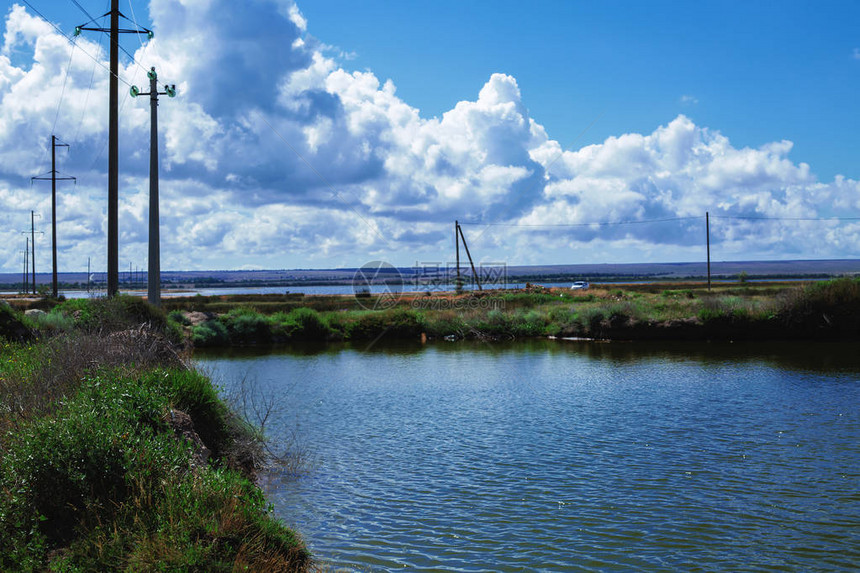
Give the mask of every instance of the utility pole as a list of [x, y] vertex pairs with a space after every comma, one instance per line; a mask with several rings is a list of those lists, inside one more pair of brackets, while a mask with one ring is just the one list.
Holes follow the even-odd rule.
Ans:
[[32, 282], [33, 294], [37, 294], [36, 287], [35, 264], [35, 241], [34, 218], [34, 211], [31, 210], [31, 237], [32, 259]]
[[459, 224], [457, 220], [455, 220], [455, 239], [456, 261], [456, 274], [455, 291], [459, 291], [462, 287], [460, 281], [460, 269], [459, 246]]
[[110, 41], [109, 123], [108, 194], [107, 280], [107, 296], [112, 297], [118, 293], [119, 277], [118, 252], [118, 146], [118, 87], [119, 33], [145, 34], [151, 39], [153, 34], [150, 29], [119, 29], [119, 17], [129, 21], [119, 10], [119, 0], [111, 0], [111, 9], [103, 16], [110, 16], [110, 28], [88, 27], [94, 20], [75, 28], [75, 36], [79, 35], [83, 30], [109, 33]]
[[707, 272], [708, 290], [711, 291], [711, 275], [710, 252], [709, 229], [709, 214], [710, 213], [706, 212], [706, 239], [707, 261]]
[[474, 266], [473, 260], [470, 254], [465, 237], [462, 231], [462, 227], [457, 223], [457, 229], [462, 240], [467, 256], [469, 259], [471, 268], [476, 282], [479, 290], [482, 291], [482, 287], [479, 276]]
[[[31, 210], [31, 231], [21, 231], [21, 233], [26, 235], [29, 234], [26, 251], [29, 251], [31, 262], [28, 267], [32, 269], [32, 288], [33, 294], [37, 294], [36, 285], [35, 260], [35, 225], [34, 221], [35, 217], [35, 212]], [[25, 259], [25, 277], [29, 271]], [[25, 286], [25, 294], [28, 288]], [[40, 230], [39, 234], [43, 234]], [[27, 282], [25, 278], [25, 283]]]
[[24, 266], [22, 278], [22, 294], [26, 294], [28, 289], [28, 284], [27, 286], [28, 279], [27, 279], [29, 271], [29, 237], [25, 237], [25, 250], [23, 251], [24, 257]]
[[35, 260], [35, 241], [34, 218], [35, 216], [34, 211], [31, 210], [31, 238], [32, 258], [32, 262], [31, 266], [32, 270], [32, 281], [33, 295], [37, 294], [36, 283]]
[[157, 117], [158, 95], [166, 95], [171, 98], [176, 96], [175, 84], [164, 86], [165, 91], [158, 92], [156, 71], [153, 66], [148, 74], [150, 82], [150, 89], [149, 93], [143, 93], [135, 86], [131, 87], [130, 94], [134, 97], [145, 95], [150, 95], [151, 121], [150, 154], [150, 184], [149, 225], [148, 280], [147, 298], [150, 304], [161, 307], [160, 294], [160, 246], [159, 223], [159, 173], [158, 150], [158, 126]]
[[69, 145], [64, 143], [57, 143], [58, 139], [55, 135], [51, 135], [51, 157], [52, 163], [50, 177], [39, 176], [31, 178], [31, 182], [38, 180], [46, 180], [50, 179], [52, 183], [52, 208], [51, 212], [52, 222], [52, 294], [54, 298], [58, 298], [58, 277], [57, 254], [56, 203], [56, 184], [57, 180], [72, 180], [76, 182], [76, 178], [68, 176], [62, 177], [57, 177], [56, 162], [56, 147], [64, 147], [69, 148]]

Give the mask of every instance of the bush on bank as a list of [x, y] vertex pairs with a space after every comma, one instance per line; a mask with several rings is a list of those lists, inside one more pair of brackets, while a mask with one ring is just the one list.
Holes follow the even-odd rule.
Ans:
[[[171, 571], [304, 571], [310, 566], [309, 554], [295, 534], [274, 519], [261, 491], [249, 478], [262, 436], [227, 407], [209, 380], [186, 366], [167, 339], [169, 325], [162, 323], [158, 329], [134, 324], [134, 317], [159, 317], [159, 313], [123, 302], [86, 301], [66, 308], [83, 327], [37, 343], [1, 340], [0, 357], [0, 571], [92, 571], [96, 570]], [[105, 311], [103, 304], [117, 313], [101, 328], [93, 317]]]

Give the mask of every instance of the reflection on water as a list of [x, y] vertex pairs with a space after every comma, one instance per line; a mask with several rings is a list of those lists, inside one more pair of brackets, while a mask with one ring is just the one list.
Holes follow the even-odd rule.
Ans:
[[292, 347], [276, 354], [261, 350], [203, 353], [195, 356], [227, 386], [248, 374], [267, 390], [283, 394], [284, 408], [270, 429], [274, 440], [297, 431], [319, 460], [314, 472], [296, 481], [269, 476], [269, 493], [278, 514], [301, 530], [316, 555], [348, 570], [495, 571], [570, 570], [850, 570], [860, 559], [860, 362], [856, 344], [624, 344], [534, 340], [512, 343], [367, 344]]
[[490, 342], [462, 340], [454, 342], [433, 341], [423, 344], [419, 341], [370, 341], [335, 343], [311, 342], [272, 347], [241, 347], [222, 349], [200, 349], [195, 352], [195, 356], [202, 359], [228, 357], [240, 360], [272, 355], [305, 356], [325, 354], [335, 355], [347, 350], [360, 353], [404, 356], [423, 352], [428, 349], [443, 353], [473, 352], [481, 355], [526, 354], [575, 354], [598, 360], [609, 360], [621, 363], [648, 360], [690, 360], [702, 363], [767, 363], [777, 368], [817, 372], [856, 371], [860, 365], [860, 343], [855, 341], [842, 343], [828, 342], [695, 342], [673, 341], [643, 342], [608, 342], [541, 339]]

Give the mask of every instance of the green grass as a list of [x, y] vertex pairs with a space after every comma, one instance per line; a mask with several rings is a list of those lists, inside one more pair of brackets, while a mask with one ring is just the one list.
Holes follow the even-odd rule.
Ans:
[[[683, 338], [695, 327], [701, 336], [733, 337], [733, 330], [757, 328], [770, 337], [856, 336], [856, 279], [842, 279], [795, 286], [781, 284], [719, 283], [708, 289], [703, 284], [650, 284], [603, 287], [594, 285], [588, 292], [537, 288], [530, 291], [487, 291], [449, 298], [436, 295], [401, 300], [397, 306], [383, 310], [366, 310], [374, 304], [373, 296], [359, 300], [350, 296], [256, 295], [204, 297], [200, 296], [169, 299], [169, 315], [138, 308], [129, 296], [112, 303], [124, 313], [160, 326], [172, 341], [184, 338], [197, 347], [212, 347], [278, 344], [294, 341], [374, 340], [382, 338], [417, 339], [423, 335], [432, 338], [520, 338], [550, 335], [592, 337], [630, 336], [647, 339], [649, 330], [662, 324], [661, 335], [671, 335], [671, 325], [682, 325]], [[113, 313], [107, 308], [92, 308], [92, 301], [66, 301], [50, 312], [67, 318], [40, 318], [46, 331], [61, 332], [68, 328], [68, 316], [74, 317], [76, 328], [105, 323], [105, 316]], [[214, 318], [191, 327], [186, 311], [208, 311]]]
[[[5, 571], [270, 571], [304, 571], [310, 567], [310, 556], [298, 536], [274, 518], [261, 490], [249, 479], [263, 454], [262, 433], [232, 411], [206, 377], [188, 368], [169, 340], [170, 323], [155, 309], [147, 309], [132, 301], [88, 302], [60, 306], [56, 316], [66, 316], [81, 326], [38, 341], [0, 339], [0, 570]], [[187, 420], [184, 430], [196, 434], [196, 443], [180, 435], [176, 420]], [[100, 325], [107, 308], [113, 313]]]
[[157, 369], [142, 376], [125, 376], [107, 372], [85, 379], [75, 395], [69, 397], [53, 415], [32, 420], [17, 439], [11, 439], [4, 451], [0, 481], [4, 492], [14, 492], [0, 498], [0, 568], [5, 571], [37, 569], [45, 565], [50, 550], [63, 547], [62, 569], [87, 570], [157, 568], [167, 570], [230, 571], [239, 557], [247, 560], [264, 548], [265, 559], [300, 565], [308, 560], [299, 540], [273, 519], [261, 491], [238, 471], [226, 466], [194, 468], [188, 443], [176, 438], [167, 422], [171, 407], [191, 414], [201, 438], [221, 463], [231, 443], [228, 411], [205, 378], [193, 372]]
[[[668, 289], [659, 285], [634, 285], [592, 288], [586, 293], [563, 289], [470, 293], [455, 299], [433, 296], [402, 300], [398, 306], [384, 310], [368, 310], [357, 305], [353, 296], [306, 297], [288, 302], [307, 306], [269, 313], [264, 298], [234, 303], [219, 297], [217, 304], [231, 310], [191, 329], [194, 346], [242, 345], [280, 343], [296, 340], [374, 340], [382, 338], [417, 339], [421, 336], [496, 339], [524, 338], [549, 335], [611, 338], [619, 335], [646, 339], [661, 324], [660, 336], [671, 336], [672, 325], [681, 325], [684, 338], [690, 335], [693, 327], [700, 337], [752, 336], [752, 327], [770, 336], [793, 337], [857, 334], [853, 313], [860, 317], [860, 308], [855, 313], [857, 280], [843, 279], [797, 287], [781, 285], [722, 284], [710, 290], [701, 285], [685, 285]], [[370, 307], [371, 299], [361, 303]]]

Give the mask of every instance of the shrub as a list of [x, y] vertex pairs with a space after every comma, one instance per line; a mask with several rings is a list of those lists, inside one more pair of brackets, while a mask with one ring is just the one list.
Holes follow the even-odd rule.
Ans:
[[191, 324], [185, 313], [179, 310], [174, 310], [169, 312], [167, 316], [168, 320], [172, 321], [182, 326], [190, 326]]
[[159, 389], [173, 407], [186, 413], [193, 419], [197, 433], [217, 459], [231, 450], [234, 436], [245, 431], [245, 426], [239, 423], [239, 419], [235, 417], [220, 398], [215, 388], [205, 376], [194, 370], [166, 370], [156, 369], [140, 376], [140, 384]]
[[548, 317], [542, 313], [532, 310], [526, 313], [515, 315], [513, 332], [515, 336], [525, 337], [532, 336], [538, 336], [544, 334], [548, 323]]
[[300, 308], [294, 310], [290, 313], [300, 328], [301, 336], [306, 339], [317, 340], [323, 340], [329, 335], [330, 331], [327, 324], [316, 310], [308, 308]]
[[405, 309], [395, 309], [384, 311], [366, 311], [358, 314], [357, 318], [344, 324], [345, 336], [350, 339], [374, 339], [378, 337], [387, 336], [397, 338], [417, 338], [424, 330], [423, 317], [414, 311]]
[[327, 321], [315, 310], [305, 307], [292, 310], [288, 313], [278, 313], [272, 316], [271, 325], [273, 335], [289, 338], [318, 341], [328, 339], [333, 333]]
[[14, 361], [0, 379], [0, 402], [19, 418], [30, 418], [48, 413], [65, 397], [74, 394], [85, 377], [101, 368], [121, 369], [126, 372], [137, 372], [160, 366], [184, 368], [183, 358], [170, 343], [157, 333], [144, 329], [103, 335], [88, 333], [65, 333], [32, 347], [19, 347], [11, 357]]
[[[187, 442], [177, 439], [165, 419], [170, 406], [196, 414], [195, 429], [211, 449], [229, 450], [231, 417], [208, 380], [194, 372], [156, 369], [141, 376], [128, 377], [111, 371], [86, 379], [78, 392], [64, 403], [54, 416], [34, 420], [19, 432], [4, 453], [0, 471], [0, 570], [52, 570], [75, 571], [120, 570], [220, 571], [245, 570], [304, 570], [310, 558], [297, 536], [271, 517], [261, 490], [238, 472], [193, 465]], [[213, 427], [225, 436], [211, 434]]]
[[841, 278], [836, 280], [813, 283], [802, 288], [789, 291], [781, 297], [781, 307], [776, 314], [785, 326], [805, 330], [831, 330], [835, 334], [857, 335], [860, 331], [860, 279]]
[[196, 326], [192, 329], [192, 344], [196, 347], [227, 346], [230, 342], [230, 337], [226, 327], [218, 319], [213, 319], [200, 324]]
[[46, 333], [53, 334], [61, 332], [67, 332], [73, 330], [75, 326], [75, 322], [73, 318], [61, 313], [51, 312], [41, 315], [37, 315], [34, 319], [35, 327], [42, 333]]
[[23, 341], [32, 338], [31, 324], [22, 313], [14, 309], [9, 305], [5, 303], [0, 303], [0, 337], [4, 338], [11, 341]]
[[269, 322], [267, 318], [250, 308], [235, 308], [219, 319], [226, 327], [231, 343], [241, 345], [267, 343], [271, 341], [271, 330]]
[[600, 308], [591, 308], [583, 311], [579, 316], [579, 320], [583, 326], [583, 330], [587, 332], [590, 336], [597, 337], [601, 335], [602, 331], [602, 324], [605, 318], [604, 309]]
[[425, 325], [425, 330], [428, 336], [437, 337], [453, 336], [459, 338], [463, 338], [468, 329], [466, 323], [458, 312], [451, 310], [443, 310], [423, 314], [421, 322]]
[[94, 380], [78, 399], [71, 402], [57, 417], [38, 420], [4, 458], [4, 483], [19, 481], [25, 486], [24, 504], [36, 521], [26, 531], [36, 526], [51, 544], [64, 544], [71, 538], [75, 526], [84, 510], [99, 513], [108, 512], [126, 497], [125, 478], [126, 454], [150, 436], [153, 427], [159, 424], [159, 407], [153, 396], [143, 388], [134, 389], [127, 385], [99, 388], [97, 401], [92, 399], [92, 388], [104, 384], [105, 380]]
[[141, 298], [124, 295], [118, 295], [110, 298], [78, 299], [70, 299], [55, 307], [53, 311], [73, 318], [78, 329], [88, 331], [113, 332], [137, 328], [143, 323], [158, 331], [163, 331], [167, 325], [167, 317], [164, 311], [160, 308], [150, 304]]
[[755, 308], [752, 305], [743, 299], [737, 296], [726, 296], [716, 297], [712, 296], [703, 298], [703, 307], [698, 314], [700, 320], [705, 323], [714, 321], [745, 322], [753, 316]]

